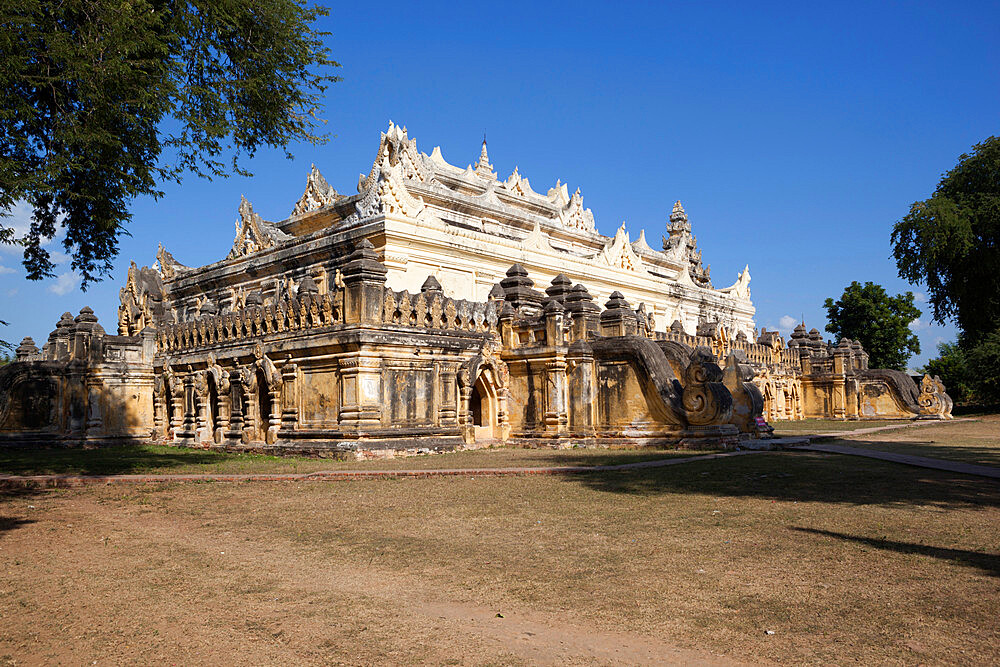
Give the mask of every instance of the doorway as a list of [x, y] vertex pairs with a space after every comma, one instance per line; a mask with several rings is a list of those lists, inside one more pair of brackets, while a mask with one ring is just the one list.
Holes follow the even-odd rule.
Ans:
[[485, 368], [475, 382], [470, 398], [469, 411], [471, 422], [474, 428], [475, 438], [477, 442], [493, 440], [499, 437], [498, 428], [498, 409], [497, 392], [491, 371]]

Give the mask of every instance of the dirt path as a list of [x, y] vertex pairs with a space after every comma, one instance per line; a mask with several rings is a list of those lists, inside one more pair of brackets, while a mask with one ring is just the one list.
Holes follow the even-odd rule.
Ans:
[[74, 492], [38, 498], [37, 518], [0, 535], [0, 557], [12, 564], [0, 581], [0, 664], [124, 664], [128, 663], [225, 664], [736, 664], [722, 657], [679, 648], [663, 639], [601, 629], [566, 614], [514, 608], [497, 609], [468, 600], [469, 592], [442, 590], [373, 556], [334, 562], [320, 544], [266, 540], [251, 522], [238, 533], [218, 529], [211, 520], [200, 520], [185, 507], [148, 511], [114, 497], [109, 490], [96, 496]]

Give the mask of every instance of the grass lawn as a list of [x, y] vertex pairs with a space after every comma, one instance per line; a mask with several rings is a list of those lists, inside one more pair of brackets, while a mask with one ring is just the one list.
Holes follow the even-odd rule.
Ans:
[[898, 453], [954, 460], [978, 464], [1000, 466], [1000, 415], [984, 415], [974, 421], [940, 422], [904, 429], [855, 436], [834, 441], [840, 444]]
[[256, 473], [304, 473], [325, 470], [356, 469], [412, 469], [521, 467], [585, 465], [610, 465], [681, 456], [686, 457], [706, 453], [702, 451], [655, 449], [584, 449], [552, 450], [503, 448], [462, 451], [450, 453], [364, 461], [342, 461], [301, 457], [282, 457], [152, 445], [129, 446], [94, 449], [68, 448], [34, 449], [0, 449], [0, 473], [18, 475], [49, 474], [131, 474], [200, 473], [235, 474]]
[[383, 479], [347, 482], [165, 484], [17, 492], [0, 496], [0, 664], [42, 663], [409, 664], [650, 664], [706, 662], [997, 664], [1000, 660], [1000, 544], [1000, 486], [995, 481], [851, 457], [803, 453], [763, 453], [671, 467], [559, 477]]

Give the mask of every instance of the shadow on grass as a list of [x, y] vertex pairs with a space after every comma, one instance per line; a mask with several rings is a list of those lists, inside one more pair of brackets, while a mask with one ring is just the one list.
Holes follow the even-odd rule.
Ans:
[[979, 568], [993, 576], [1000, 576], [1000, 555], [966, 550], [936, 547], [877, 538], [868, 538], [819, 529], [792, 526], [791, 530], [834, 538], [868, 545], [874, 548], [906, 554], [920, 554], [943, 560], [948, 560], [963, 565]]
[[1000, 466], [1000, 446], [951, 445], [941, 444], [937, 441], [931, 440], [876, 441], [853, 438], [837, 438], [821, 441], [821, 444], [835, 444], [879, 451], [941, 459], [945, 460], [993, 466]]
[[581, 484], [602, 492], [642, 495], [675, 494], [697, 494], [804, 502], [844, 503], [855, 505], [909, 504], [948, 507], [1000, 507], [1000, 485], [994, 480], [855, 457], [797, 452], [793, 453], [765, 453], [687, 463], [683, 465], [609, 472], [601, 471], [564, 479], [569, 483]]
[[219, 452], [152, 445], [117, 445], [90, 449], [78, 448], [0, 448], [0, 473], [14, 475], [70, 474], [92, 475], [132, 474], [167, 470], [181, 466], [204, 465], [222, 462], [233, 455]]

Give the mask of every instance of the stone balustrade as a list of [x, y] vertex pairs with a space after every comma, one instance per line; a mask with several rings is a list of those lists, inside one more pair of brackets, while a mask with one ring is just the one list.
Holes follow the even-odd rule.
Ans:
[[384, 324], [420, 327], [439, 330], [450, 330], [466, 332], [495, 332], [497, 325], [497, 311], [493, 302], [476, 302], [446, 298], [440, 289], [427, 289], [416, 294], [411, 294], [407, 291], [397, 292], [387, 288], [384, 293], [382, 320]]
[[222, 343], [235, 342], [257, 338], [270, 334], [327, 327], [343, 323], [343, 290], [338, 289], [334, 292], [321, 295], [307, 294], [299, 298], [284, 299], [274, 304], [252, 304], [233, 312], [196, 318], [190, 321], [161, 326], [157, 331], [156, 338], [158, 350], [162, 353], [189, 351]]

